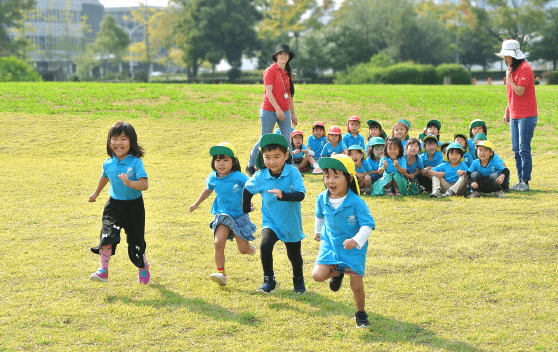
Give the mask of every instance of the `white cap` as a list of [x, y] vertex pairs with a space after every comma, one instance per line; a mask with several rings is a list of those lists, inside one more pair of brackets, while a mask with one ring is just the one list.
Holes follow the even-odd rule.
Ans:
[[516, 59], [520, 60], [525, 58], [525, 54], [520, 50], [520, 45], [518, 41], [514, 40], [505, 40], [502, 44], [502, 48], [501, 52], [496, 54], [497, 55], [501, 57], [508, 56], [512, 57]]

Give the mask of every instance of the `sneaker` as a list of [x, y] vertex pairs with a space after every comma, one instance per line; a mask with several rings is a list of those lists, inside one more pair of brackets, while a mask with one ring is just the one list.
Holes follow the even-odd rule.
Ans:
[[223, 274], [219, 272], [217, 273], [213, 273], [210, 275], [210, 279], [215, 282], [221, 286], [225, 286], [227, 283], [226, 275]]
[[276, 283], [274, 276], [264, 276], [264, 281], [262, 285], [255, 291], [258, 293], [262, 293], [266, 294], [273, 293], [275, 289], [277, 284]]
[[255, 174], [256, 171], [254, 166], [246, 166], [245, 171], [248, 176], [251, 177]]
[[505, 198], [505, 195], [503, 191], [501, 190], [497, 192], [494, 192], [494, 196], [498, 197], [499, 198]]
[[388, 196], [393, 196], [394, 194], [391, 189], [384, 189], [385, 195]]
[[256, 255], [255, 254], [257, 250], [251, 243], [249, 243], [250, 251], [246, 254], [250, 256]]
[[449, 189], [442, 195], [442, 198], [451, 197], [456, 195], [456, 194], [453, 190]]
[[150, 278], [149, 265], [148, 265], [143, 268], [139, 268], [138, 273], [138, 279], [140, 284], [146, 284], [149, 282]]
[[368, 327], [370, 324], [368, 320], [368, 316], [366, 312], [364, 311], [357, 311], [355, 314], [355, 319], [357, 328]]
[[329, 286], [331, 291], [336, 292], [340, 289], [342, 282], [342, 281], [344, 277], [344, 273], [342, 271], [339, 276], [334, 277], [330, 278], [329, 282]]
[[323, 172], [323, 170], [319, 167], [317, 167], [313, 169], [312, 174], [322, 174]]
[[442, 196], [441, 188], [436, 188], [436, 190], [435, 188], [431, 194], [430, 193], [430, 198], [437, 198]]
[[299, 293], [301, 294], [306, 292], [305, 284], [304, 282], [304, 278], [302, 277], [293, 277], [293, 285], [294, 287], [293, 292], [295, 293]]
[[467, 198], [479, 198], [481, 195], [481, 193], [477, 191], [473, 191]]
[[90, 276], [90, 280], [95, 281], [97, 281], [107, 283], [108, 281], [108, 269], [99, 268], [97, 271]]
[[528, 184], [525, 182], [523, 180], [516, 190], [517, 191], [523, 192], [524, 191], [528, 191], [530, 188]]
[[518, 180], [518, 182], [509, 188], [512, 190], [517, 191], [518, 191], [518, 188], [519, 190], [521, 183], [522, 185], [522, 180]]

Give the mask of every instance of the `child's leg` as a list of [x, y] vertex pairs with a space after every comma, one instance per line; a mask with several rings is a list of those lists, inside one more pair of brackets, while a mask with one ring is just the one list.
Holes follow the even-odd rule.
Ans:
[[354, 294], [354, 298], [356, 307], [356, 310], [360, 312], [365, 310], [365, 293], [363, 283], [363, 279], [362, 277], [354, 276], [350, 276], [350, 285], [352, 290]]
[[238, 249], [241, 254], [253, 254], [256, 250], [254, 246], [250, 244], [250, 242], [243, 239], [235, 235], [235, 237]]
[[293, 277], [303, 277], [303, 260], [301, 252], [301, 241], [296, 242], [284, 242], [287, 250], [287, 255], [291, 263], [293, 270]]
[[100, 263], [100, 268], [104, 269], [108, 269], [109, 265], [109, 263], [112, 253], [112, 245], [108, 244], [110, 245], [101, 246], [99, 249]]
[[298, 166], [299, 171], [300, 170], [303, 170], [309, 166], [309, 159], [307, 159], [312, 157], [307, 156], [306, 155]]
[[440, 179], [440, 183], [442, 191], [443, 192], [445, 192], [452, 187], [452, 184], [450, 184], [443, 178]]
[[458, 181], [453, 184], [450, 188], [453, 191], [458, 195], [463, 195], [465, 192], [467, 185], [467, 179], [466, 175], [463, 175], [459, 177]]
[[317, 264], [314, 267], [312, 275], [313, 280], [318, 282], [322, 282], [340, 274], [332, 269], [329, 265]]
[[262, 231], [262, 238], [260, 244], [260, 257], [264, 273], [264, 276], [274, 276], [273, 261], [273, 250], [275, 243], [279, 240], [276, 234], [271, 229], [265, 228]]
[[371, 187], [371, 176], [369, 175], [365, 175], [364, 178], [364, 188], [369, 190]]
[[215, 262], [218, 271], [224, 274], [225, 260], [225, 256], [224, 251], [227, 239], [229, 235], [230, 229], [229, 227], [221, 224], [220, 223], [215, 230], [214, 238], [215, 242], [214, 247], [214, 254]]

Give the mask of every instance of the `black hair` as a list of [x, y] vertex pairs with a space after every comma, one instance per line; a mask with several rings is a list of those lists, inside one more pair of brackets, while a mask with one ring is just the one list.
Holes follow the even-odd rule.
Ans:
[[268, 144], [261, 149], [262, 153], [266, 152], [270, 152], [277, 149], [282, 150], [280, 151], [284, 154], [287, 153], [288, 149], [281, 145], [277, 144]]
[[[297, 149], [294, 145], [293, 140], [294, 136], [293, 135], [290, 139], [291, 150], [293, 150], [293, 151]], [[304, 144], [304, 139], [300, 147], [301, 152], [302, 151], [302, 147]], [[302, 137], [304, 136], [300, 134], [296, 134], [299, 135]]]
[[290, 65], [288, 61], [285, 66], [286, 71], [289, 79], [290, 85], [290, 93], [291, 97], [294, 97], [295, 91], [295, 90], [292, 78], [292, 70]]
[[[339, 171], [343, 172], [343, 174], [347, 182], [348, 188], [348, 189], [352, 190], [355, 194], [359, 194], [358, 193], [355, 186], [353, 189], [353, 185], [351, 182], [351, 175], [338, 169], [329, 168], [325, 168], [324, 170], [323, 168], [323, 173], [329, 173], [329, 170]], [[353, 180], [356, 185], [356, 181], [354, 177], [353, 176]]]
[[314, 129], [318, 128], [323, 130], [325, 134], [325, 127], [320, 125], [315, 125], [317, 126], [313, 126], [312, 131], [314, 131]]
[[[463, 158], [464, 152], [462, 149], [458, 148], [451, 148], [450, 150], [455, 150], [459, 151], [460, 154]], [[447, 154], [449, 154], [449, 150], [446, 149], [447, 150]]]
[[398, 146], [399, 150], [398, 159], [402, 157], [404, 154], [404, 149], [402, 143], [400, 139], [396, 137], [390, 137], [386, 139], [386, 143], [384, 147], [384, 156], [388, 157], [388, 147], [389, 145], [394, 143]]
[[[380, 131], [380, 136], [378, 137], [381, 137], [383, 132], [384, 132], [380, 124], [375, 122], [373, 123], [368, 125], [368, 129], [370, 130], [372, 128], [378, 128]], [[369, 140], [374, 137], [372, 137], [369, 133], [368, 140]]]
[[141, 158], [144, 154], [143, 148], [138, 145], [137, 136], [136, 132], [132, 125], [126, 122], [116, 122], [109, 130], [107, 140], [107, 153], [109, 157], [113, 157], [114, 153], [111, 147], [111, 138], [119, 136], [123, 133], [129, 138], [130, 145], [130, 149], [129, 153], [139, 158]]
[[[228, 156], [232, 159], [232, 166], [231, 173], [237, 171], [241, 171], [241, 167], [239, 162], [237, 158]], [[219, 159], [224, 159], [224, 158], [229, 155], [218, 154], [218, 155], [213, 156], [211, 163], [211, 167], [215, 172], [216, 170], [215, 165], [215, 161]]]
[[[485, 124], [484, 126], [480, 126], [483, 128], [483, 132], [486, 136], [487, 134], [487, 128]], [[472, 128], [470, 128], [469, 134], [470, 138], [472, 138], [473, 140], [474, 136], [472, 133]]]
[[414, 138], [410, 138], [407, 142], [405, 148], [411, 144], [413, 144], [413, 143], [418, 145], [420, 150], [421, 144], [419, 140], [420, 139]]
[[520, 65], [526, 60], [522, 59], [517, 59], [511, 56], [512, 62], [510, 66], [512, 70], [512, 72], [515, 72]]

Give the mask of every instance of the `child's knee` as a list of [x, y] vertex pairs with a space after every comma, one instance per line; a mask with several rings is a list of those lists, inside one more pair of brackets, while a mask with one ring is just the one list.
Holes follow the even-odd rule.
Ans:
[[329, 268], [325, 269], [324, 266], [320, 265], [316, 265], [313, 270], [312, 275], [313, 280], [317, 282], [321, 282], [325, 281], [328, 277], [329, 272]]
[[145, 246], [141, 246], [137, 244], [129, 244], [128, 247], [128, 252], [129, 258], [134, 265], [139, 268], [145, 267], [144, 266], [144, 258], [143, 258], [145, 251]]

